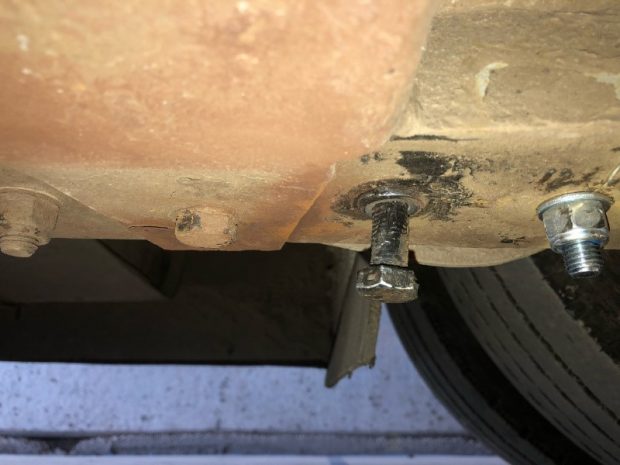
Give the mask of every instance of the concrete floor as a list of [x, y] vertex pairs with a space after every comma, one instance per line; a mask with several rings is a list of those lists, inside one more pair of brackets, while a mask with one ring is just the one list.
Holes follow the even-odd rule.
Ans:
[[471, 456], [438, 456], [394, 457], [380, 456], [372, 457], [350, 456], [332, 457], [310, 456], [255, 456], [251, 457], [245, 456], [199, 456], [136, 457], [132, 456], [100, 457], [71, 457], [27, 456], [18, 457], [14, 456], [0, 456], [0, 465], [163, 465], [508, 465], [503, 461], [493, 457]]

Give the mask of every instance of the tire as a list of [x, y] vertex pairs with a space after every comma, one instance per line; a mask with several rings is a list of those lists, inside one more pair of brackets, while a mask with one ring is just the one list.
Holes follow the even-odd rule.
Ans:
[[[594, 464], [616, 465], [620, 463], [620, 369], [614, 359], [619, 347], [618, 336], [620, 332], [617, 302], [620, 292], [615, 267], [620, 261], [614, 259], [610, 270], [598, 281], [564, 281], [560, 258], [552, 254], [544, 254], [538, 257], [491, 268], [443, 269], [420, 267], [416, 270], [422, 285], [420, 299], [412, 304], [391, 307], [392, 318], [406, 348], [420, 371], [437, 395], [463, 424], [512, 464]], [[602, 340], [594, 341], [598, 333]]]

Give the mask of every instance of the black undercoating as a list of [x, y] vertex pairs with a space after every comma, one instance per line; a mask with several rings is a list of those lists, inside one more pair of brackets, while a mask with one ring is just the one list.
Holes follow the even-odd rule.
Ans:
[[477, 139], [460, 139], [452, 138], [447, 136], [427, 134], [416, 134], [418, 135], [406, 136], [392, 136], [389, 141], [443, 141], [454, 142], [475, 140]]
[[[426, 216], [433, 220], [451, 221], [457, 210], [465, 206], [472, 206], [471, 198], [473, 193], [463, 185], [462, 180], [465, 175], [472, 174], [477, 171], [488, 171], [494, 169], [494, 162], [487, 160], [482, 162], [464, 157], [433, 152], [421, 151], [400, 151], [400, 158], [395, 162], [407, 171], [407, 178], [393, 178], [368, 182], [357, 186], [336, 200], [332, 207], [335, 212], [356, 219], [367, 219], [363, 211], [359, 208], [358, 200], [361, 195], [370, 192], [378, 192], [388, 190], [395, 190], [410, 195], [414, 198], [421, 198], [425, 200], [425, 204], [416, 216]], [[379, 161], [383, 159], [370, 155], [364, 155], [361, 159], [362, 164], [366, 164], [372, 159]]]
[[185, 210], [178, 219], [177, 224], [177, 229], [182, 232], [189, 231], [195, 228], [199, 228], [201, 224], [201, 217], [195, 213], [190, 210]]
[[[358, 198], [363, 194], [392, 190], [396, 190], [417, 199], [421, 199], [425, 205], [416, 216], [423, 216], [432, 220], [451, 221], [461, 207], [481, 207], [472, 198], [474, 193], [461, 182], [465, 176], [475, 176], [476, 172], [505, 173], [515, 171], [516, 167], [504, 159], [473, 159], [463, 155], [421, 150], [399, 150], [397, 160], [380, 152], [374, 152], [360, 156], [360, 163], [367, 166], [377, 162], [395, 163], [405, 170], [397, 177], [370, 181], [357, 186], [335, 200], [332, 206], [333, 211], [341, 215], [358, 220], [368, 219], [358, 203]], [[546, 194], [571, 186], [582, 189], [586, 186], [599, 184], [601, 180], [596, 177], [603, 171], [600, 166], [592, 167], [589, 171], [575, 173], [572, 168], [551, 166], [542, 173], [525, 167], [527, 177], [531, 179], [530, 183]], [[426, 134], [405, 137], [393, 136], [392, 141], [446, 141], [454, 143], [473, 139], [456, 139], [445, 136]], [[499, 242], [517, 244], [524, 240], [520, 237], [513, 238], [502, 236]], [[612, 149], [612, 151], [620, 150], [620, 146]]]
[[555, 168], [549, 168], [537, 182], [547, 192], [552, 192], [566, 186], [582, 186], [591, 183], [596, 175], [601, 171], [601, 167], [595, 167], [589, 171], [578, 176], [569, 168], [565, 168], [558, 170]]

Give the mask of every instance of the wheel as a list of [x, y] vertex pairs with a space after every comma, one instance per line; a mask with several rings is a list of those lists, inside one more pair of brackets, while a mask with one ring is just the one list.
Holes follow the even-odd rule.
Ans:
[[419, 266], [416, 271], [422, 286], [419, 301], [390, 308], [396, 328], [409, 354], [438, 396], [466, 426], [512, 464], [593, 464], [618, 465], [620, 460], [620, 368], [618, 364], [620, 352], [620, 254], [608, 254], [606, 271], [602, 277], [592, 280], [575, 281], [565, 277], [560, 257], [547, 251], [533, 258], [491, 268], [437, 269]]

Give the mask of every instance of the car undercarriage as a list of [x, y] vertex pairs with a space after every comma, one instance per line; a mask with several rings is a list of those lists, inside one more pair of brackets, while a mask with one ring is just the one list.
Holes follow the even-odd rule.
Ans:
[[[461, 421], [513, 464], [620, 464], [620, 313], [618, 281], [620, 209], [614, 204], [620, 184], [620, 4], [612, 0], [338, 0], [140, 1], [5, 0], [0, 2], [0, 310], [5, 322], [0, 353], [1, 360], [112, 363], [279, 364], [326, 367], [326, 385], [332, 386], [360, 366], [373, 364], [381, 310], [384, 303], [409, 354], [431, 386]], [[503, 386], [503, 397], [488, 386]]]

